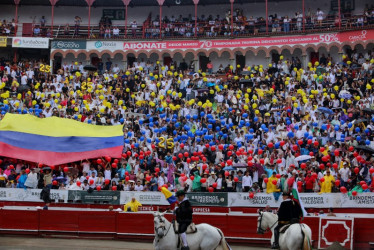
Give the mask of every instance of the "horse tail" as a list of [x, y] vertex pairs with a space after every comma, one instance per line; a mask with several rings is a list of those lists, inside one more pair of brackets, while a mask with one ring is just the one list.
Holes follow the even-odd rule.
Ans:
[[305, 232], [305, 228], [303, 224], [300, 224], [301, 230], [301, 231], [303, 235], [302, 250], [310, 250], [312, 249], [312, 245], [310, 237], [306, 231]]
[[231, 248], [228, 243], [227, 243], [223, 233], [218, 227], [217, 229], [221, 237], [221, 242], [220, 242], [223, 249], [224, 250], [231, 250]]

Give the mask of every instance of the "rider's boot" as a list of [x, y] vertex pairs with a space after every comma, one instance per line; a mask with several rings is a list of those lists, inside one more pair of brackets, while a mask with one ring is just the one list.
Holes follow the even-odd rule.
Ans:
[[274, 242], [271, 248], [272, 249], [279, 249], [279, 230], [275, 229], [274, 232]]
[[187, 239], [185, 231], [184, 233], [181, 233], [180, 235], [182, 239], [183, 243], [183, 245], [181, 249], [182, 250], [189, 250]]

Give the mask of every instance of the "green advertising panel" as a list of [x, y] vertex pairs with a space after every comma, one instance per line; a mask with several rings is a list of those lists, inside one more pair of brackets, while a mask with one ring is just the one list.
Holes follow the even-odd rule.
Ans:
[[90, 193], [86, 191], [74, 190], [69, 190], [68, 196], [68, 200], [76, 201], [80, 201], [84, 204], [104, 203], [109, 204], [116, 205], [120, 205], [120, 192], [118, 191], [94, 191]]
[[192, 206], [224, 206], [224, 207], [228, 206], [228, 194], [226, 193], [187, 193], [187, 197], [189, 200]]

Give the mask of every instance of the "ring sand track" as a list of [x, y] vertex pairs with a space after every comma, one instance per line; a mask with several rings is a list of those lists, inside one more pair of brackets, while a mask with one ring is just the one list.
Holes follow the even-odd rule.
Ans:
[[[58, 250], [81, 250], [104, 249], [108, 250], [110, 249], [117, 250], [115, 249], [130, 250], [150, 250], [154, 249], [152, 243], [133, 242], [114, 240], [105, 240], [70, 239], [48, 238], [41, 238], [19, 237], [0, 237], [0, 243], [1, 241], [0, 250], [15, 250], [45, 250], [49, 249]], [[245, 246], [237, 246], [233, 245], [235, 246], [231, 246], [233, 250], [261, 250], [266, 248], [249, 247]]]

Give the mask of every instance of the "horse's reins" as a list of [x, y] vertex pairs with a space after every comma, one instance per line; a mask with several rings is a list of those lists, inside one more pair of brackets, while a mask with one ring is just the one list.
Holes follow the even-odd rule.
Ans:
[[[165, 227], [165, 223], [164, 220], [161, 219], [161, 216], [158, 216], [158, 217], [160, 221], [160, 226], [156, 228], [155, 226], [155, 228], [156, 234], [159, 242], [159, 239], [161, 239], [167, 235], [172, 225], [172, 223], [170, 223], [170, 225], [168, 229], [167, 230], [166, 229]], [[166, 230], [166, 232], [167, 233], [162, 234], [164, 235], [162, 237], [158, 237], [157, 233], [158, 229], [160, 229], [161, 227], [164, 231], [165, 232], [165, 231]]]
[[261, 226], [263, 217], [263, 213], [262, 213], [259, 220], [257, 221], [259, 221], [258, 230], [260, 232], [265, 233], [271, 230], [278, 221], [276, 220], [274, 224], [270, 227], [265, 230], [264, 229], [263, 230]]

